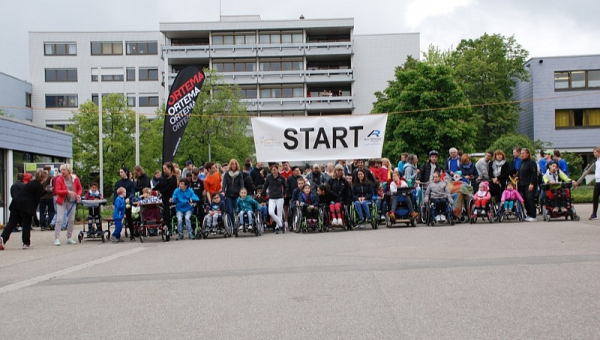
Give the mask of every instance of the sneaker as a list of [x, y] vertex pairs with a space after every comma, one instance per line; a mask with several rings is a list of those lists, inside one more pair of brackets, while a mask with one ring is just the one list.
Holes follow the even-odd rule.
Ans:
[[525, 221], [530, 222], [535, 222], [538, 220], [535, 218], [531, 217], [527, 217], [525, 220]]
[[253, 229], [253, 227], [252, 226], [248, 226], [248, 231], [252, 231]]
[[558, 207], [554, 207], [552, 211], [554, 213], [558, 213], [559, 212], [559, 208]]
[[592, 214], [589, 219], [590, 220], [597, 220], [597, 215], [596, 214]]
[[59, 239], [55, 239], [54, 244], [56, 246], [60, 246], [61, 244]]
[[472, 221], [473, 220], [479, 215], [475, 214], [472, 214], [471, 217]]
[[0, 236], [0, 250], [4, 250], [5, 249], [3, 240]]
[[418, 217], [418, 213], [417, 212], [413, 212], [411, 215], [411, 216], [413, 219]]
[[240, 225], [238, 229], [239, 231], [243, 231], [243, 225]]
[[279, 234], [279, 229], [280, 228], [276, 227], [275, 232], [275, 234]]
[[182, 240], [183, 238], [183, 234], [179, 234], [176, 239], [177, 240]]
[[76, 244], [78, 243], [71, 238], [70, 238], [68, 239], [67, 239], [66, 243], [69, 244]]
[[281, 229], [283, 234], [285, 234], [287, 228], [287, 224], [281, 227]]
[[189, 239], [195, 239], [195, 235], [194, 234], [190, 234], [188, 235]]
[[125, 242], [119, 238], [117, 238], [113, 236], [110, 237], [111, 242], [117, 243], [120, 242]]
[[33, 247], [31, 244], [27, 245], [28, 244], [23, 244], [22, 249], [26, 250], [27, 249], [32, 249]]
[[390, 214], [390, 220], [393, 222], [391, 223], [395, 222], [396, 218], [395, 214], [396, 213], [392, 212]]

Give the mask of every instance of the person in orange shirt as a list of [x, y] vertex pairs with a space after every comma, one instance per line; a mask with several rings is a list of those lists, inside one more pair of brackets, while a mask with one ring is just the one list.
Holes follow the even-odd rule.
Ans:
[[221, 193], [222, 189], [222, 180], [218, 170], [216, 164], [212, 162], [208, 162], [205, 165], [205, 169], [209, 171], [204, 180], [204, 186], [207, 198], [209, 202], [211, 202], [211, 198], [214, 193]]

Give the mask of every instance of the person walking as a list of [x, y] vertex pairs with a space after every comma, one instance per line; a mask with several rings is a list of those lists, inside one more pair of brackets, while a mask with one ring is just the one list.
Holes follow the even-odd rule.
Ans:
[[[118, 195], [117, 192], [118, 188], [122, 187], [126, 189], [125, 201], [128, 202], [127, 200], [131, 201], [131, 200], [135, 194], [135, 184], [131, 178], [130, 173], [127, 167], [123, 166], [119, 171], [120, 179], [115, 183], [114, 192], [115, 201]], [[126, 222], [126, 226], [130, 231], [130, 240], [133, 241], [134, 239], [134, 231], [132, 214], [131, 210], [131, 206], [132, 205], [128, 204], [125, 212]]]
[[[12, 232], [17, 225], [27, 226], [31, 225], [33, 216], [36, 212], [40, 199], [46, 192], [44, 185], [48, 174], [45, 170], [38, 170], [33, 179], [23, 187], [23, 188], [12, 201], [9, 207], [10, 214], [8, 222], [3, 231], [0, 237], [0, 250], [4, 250], [5, 244], [9, 239]], [[23, 249], [28, 249], [32, 248], [30, 240], [30, 228], [23, 228], [22, 235]]]
[[595, 173], [594, 177], [595, 179], [595, 183], [593, 193], [593, 208], [592, 213], [589, 220], [597, 220], [597, 214], [600, 195], [600, 146], [594, 147], [593, 154], [596, 158], [595, 167]]
[[71, 165], [67, 164], [62, 164], [60, 167], [60, 171], [61, 175], [57, 178], [54, 189], [56, 194], [57, 212], [57, 222], [55, 226], [55, 239], [54, 244], [57, 246], [61, 246], [60, 237], [61, 227], [65, 218], [67, 221], [67, 244], [77, 244], [72, 238], [77, 202], [81, 199], [82, 187], [78, 177], [72, 173]]
[[[42, 231], [51, 228], [51, 221], [53, 220], [55, 213], [52, 190], [47, 191], [40, 200], [39, 207], [40, 223], [40, 227]], [[47, 166], [43, 168], [48, 174], [44, 183], [43, 184], [44, 188], [47, 189], [51, 188], [51, 183], [52, 177], [50, 176], [51, 166]], [[47, 210], [47, 215], [45, 214]]]

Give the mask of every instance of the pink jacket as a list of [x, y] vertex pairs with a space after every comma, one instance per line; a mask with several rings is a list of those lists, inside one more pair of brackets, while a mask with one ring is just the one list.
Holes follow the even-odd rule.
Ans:
[[484, 192], [479, 191], [475, 193], [473, 197], [475, 201], [480, 200], [490, 200], [491, 196], [489, 191], [486, 191]]
[[522, 197], [519, 193], [518, 191], [513, 189], [514, 190], [504, 190], [504, 191], [502, 195], [501, 202], [509, 201], [513, 200], [517, 200], [522, 203], [524, 203], [524, 201]]

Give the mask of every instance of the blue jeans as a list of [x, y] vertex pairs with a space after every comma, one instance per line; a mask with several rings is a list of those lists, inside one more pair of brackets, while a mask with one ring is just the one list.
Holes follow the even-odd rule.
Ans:
[[376, 202], [377, 208], [380, 215], [384, 215], [386, 214], [387, 206], [387, 202], [383, 199], [378, 199]]
[[237, 197], [225, 197], [225, 202], [226, 210], [225, 208], [226, 213], [230, 216], [232, 222], [233, 221], [235, 220], [235, 215], [234, 213], [236, 209], [237, 203]]
[[367, 200], [363, 200], [361, 204], [361, 202], [357, 200], [354, 204], [355, 204], [355, 207], [360, 219], [364, 219], [363, 211], [365, 215], [366, 213], [366, 218], [369, 219], [371, 218], [370, 213], [369, 206], [369, 202], [371, 202]]
[[248, 225], [251, 226], [253, 225], [253, 215], [252, 211], [242, 211], [239, 213], [239, 217], [240, 225], [243, 225], [244, 223], [244, 216], [246, 215], [248, 219]]
[[191, 225], [191, 217], [193, 210], [183, 212], [181, 211], [176, 211], [178, 233], [181, 237], [183, 234], [183, 218], [185, 213], [185, 219], [186, 227], [189, 236], [193, 235], [193, 233]]
[[265, 222], [268, 218], [268, 207], [266, 206], [260, 206], [260, 213], [261, 217]]

